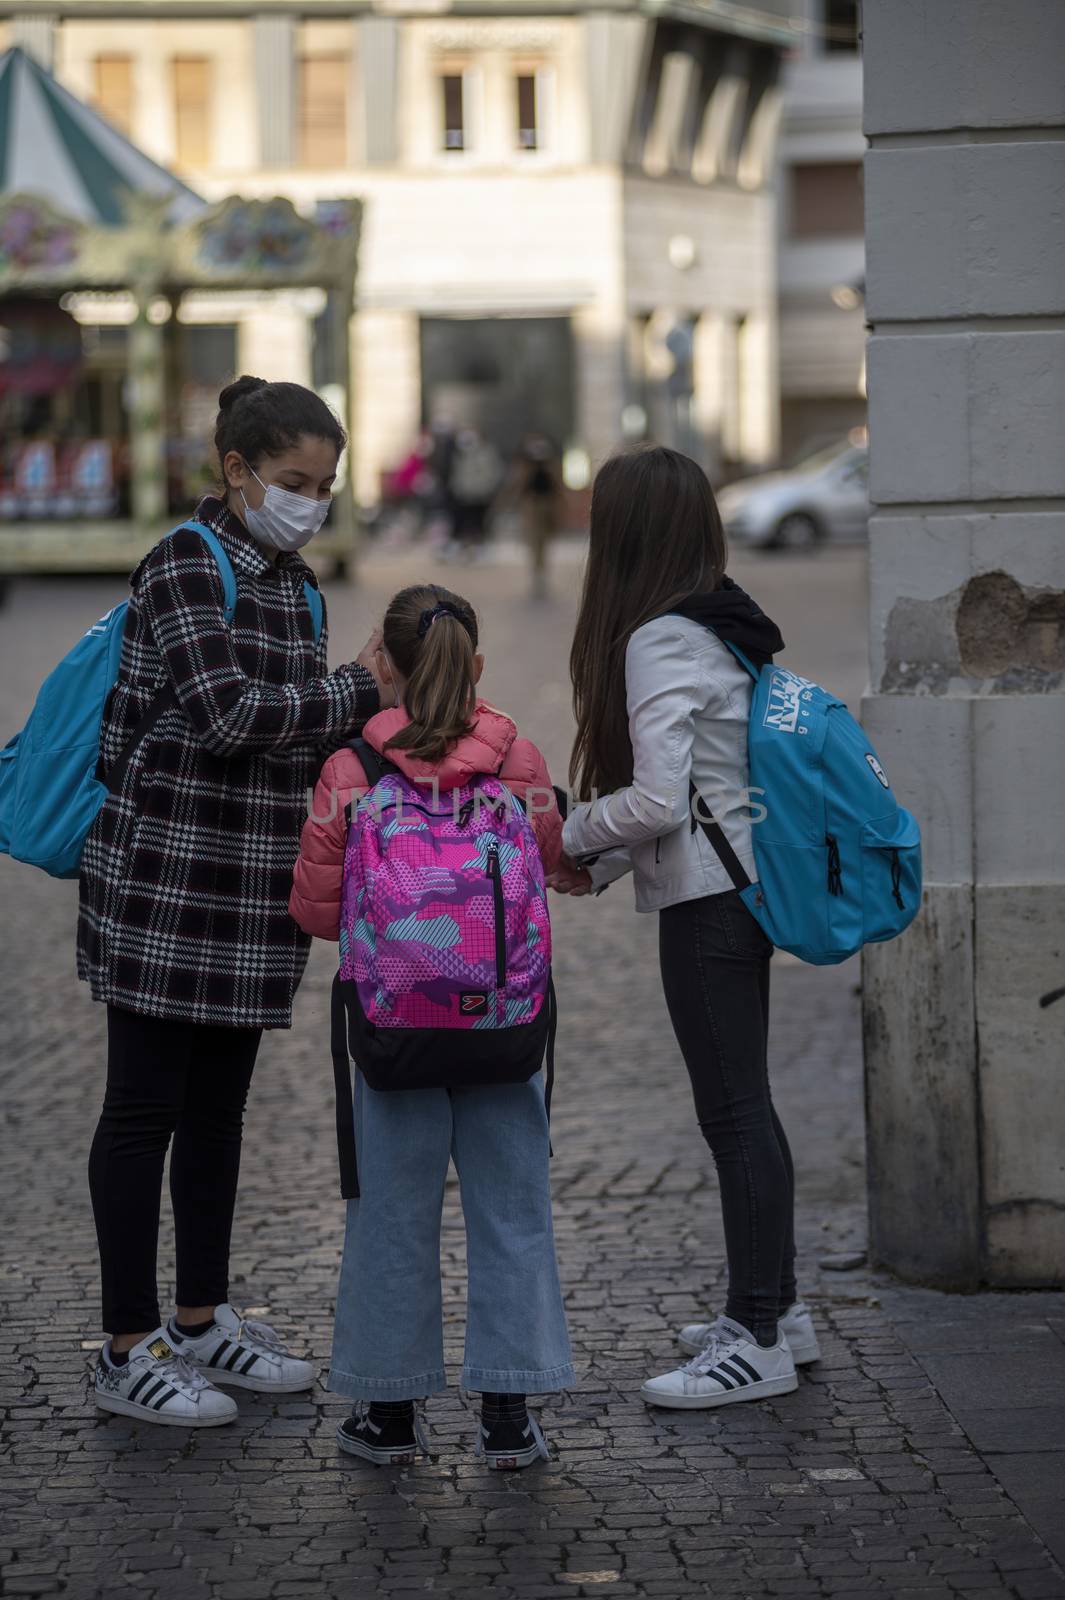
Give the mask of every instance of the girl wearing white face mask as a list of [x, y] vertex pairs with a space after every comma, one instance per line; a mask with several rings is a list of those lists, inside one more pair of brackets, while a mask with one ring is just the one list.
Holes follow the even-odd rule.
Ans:
[[[288, 898], [307, 797], [324, 757], [394, 698], [376, 679], [377, 635], [354, 662], [327, 669], [325, 617], [314, 574], [298, 553], [323, 523], [346, 435], [320, 397], [298, 385], [243, 377], [222, 392], [215, 436], [223, 487], [199, 501], [193, 521], [160, 539], [133, 574], [119, 676], [105, 709], [99, 775], [110, 793], [86, 841], [81, 872], [77, 970], [108, 1010], [107, 1089], [90, 1157], [90, 1184], [101, 1257], [105, 1343], [94, 1380], [100, 1407], [155, 1423], [210, 1427], [234, 1419], [237, 1406], [215, 1383], [284, 1394], [312, 1386], [314, 1369], [287, 1352], [269, 1326], [245, 1321], [229, 1304], [228, 1261], [244, 1106], [262, 1030], [286, 1027], [311, 943], [288, 914]], [[163, 1324], [155, 1282], [162, 1167], [172, 1139], [170, 1178], [177, 1246], [176, 1315]]]

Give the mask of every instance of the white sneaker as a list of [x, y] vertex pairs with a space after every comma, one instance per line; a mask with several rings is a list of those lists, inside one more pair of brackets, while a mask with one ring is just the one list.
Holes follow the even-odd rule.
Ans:
[[174, 1349], [165, 1330], [161, 1328], [131, 1349], [126, 1363], [117, 1367], [111, 1360], [111, 1341], [106, 1343], [98, 1359], [94, 1375], [95, 1405], [107, 1411], [158, 1424], [191, 1427], [219, 1426], [234, 1421], [239, 1411], [232, 1398], [221, 1393]]
[[268, 1324], [243, 1318], [228, 1303], [216, 1307], [214, 1325], [198, 1337], [182, 1336], [171, 1323], [167, 1335], [189, 1363], [207, 1374], [218, 1384], [249, 1389], [264, 1393], [296, 1393], [314, 1386], [316, 1372], [311, 1362], [288, 1355], [275, 1331]]
[[746, 1330], [725, 1318], [719, 1318], [704, 1349], [682, 1368], [646, 1381], [641, 1388], [640, 1395], [648, 1404], [677, 1409], [699, 1409], [789, 1393], [798, 1387], [794, 1360], [783, 1335], [776, 1345], [767, 1349], [760, 1347]]
[[[797, 1367], [819, 1361], [821, 1354], [819, 1344], [809, 1308], [803, 1301], [797, 1301], [784, 1313], [778, 1325], [779, 1332], [785, 1337]], [[692, 1354], [698, 1354], [705, 1348], [716, 1327], [717, 1323], [697, 1323], [684, 1326], [677, 1337], [681, 1348]]]

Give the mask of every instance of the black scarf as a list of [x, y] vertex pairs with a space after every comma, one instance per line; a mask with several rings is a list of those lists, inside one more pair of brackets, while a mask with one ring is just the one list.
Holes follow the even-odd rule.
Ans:
[[723, 575], [719, 589], [695, 594], [672, 608], [673, 613], [689, 618], [708, 627], [725, 642], [738, 646], [758, 669], [771, 661], [774, 655], [785, 648], [784, 641], [776, 624], [764, 614], [751, 597], [731, 578]]

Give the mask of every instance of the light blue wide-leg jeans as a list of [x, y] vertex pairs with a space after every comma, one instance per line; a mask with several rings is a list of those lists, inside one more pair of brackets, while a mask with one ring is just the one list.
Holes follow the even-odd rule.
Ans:
[[329, 1387], [360, 1400], [411, 1400], [445, 1389], [440, 1254], [441, 1211], [449, 1159], [456, 1163], [465, 1221], [469, 1280], [463, 1386], [476, 1391], [539, 1393], [570, 1387], [575, 1378], [556, 1262], [549, 1186], [549, 1130], [540, 1075], [525, 1083], [451, 1090], [374, 1091], [355, 1073], [355, 1115], [360, 1197], [349, 1201]]

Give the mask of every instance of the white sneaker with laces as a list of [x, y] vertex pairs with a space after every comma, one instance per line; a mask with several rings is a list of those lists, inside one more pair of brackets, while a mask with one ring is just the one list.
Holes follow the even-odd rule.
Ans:
[[274, 1329], [265, 1323], [243, 1317], [228, 1303], [216, 1307], [213, 1326], [197, 1337], [182, 1336], [171, 1322], [168, 1334], [187, 1361], [220, 1385], [244, 1388], [264, 1393], [296, 1393], [312, 1387], [316, 1376], [312, 1363], [287, 1353]]
[[234, 1399], [221, 1393], [174, 1348], [166, 1332], [162, 1327], [132, 1348], [125, 1364], [113, 1365], [110, 1340], [105, 1344], [98, 1359], [94, 1375], [94, 1396], [97, 1407], [117, 1414], [157, 1424], [190, 1427], [219, 1426], [233, 1421], [239, 1413]]
[[[808, 1305], [798, 1300], [784, 1313], [778, 1325], [779, 1332], [786, 1338], [796, 1367], [819, 1361], [821, 1354], [817, 1336]], [[698, 1354], [705, 1348], [718, 1323], [693, 1323], [682, 1328], [678, 1336], [680, 1347], [692, 1354]]]
[[722, 1316], [713, 1327], [706, 1347], [683, 1367], [659, 1377], [648, 1379], [641, 1388], [640, 1395], [648, 1404], [675, 1409], [703, 1409], [741, 1401], [765, 1398], [792, 1392], [798, 1387], [794, 1359], [783, 1336], [770, 1349], [760, 1347], [747, 1330]]

